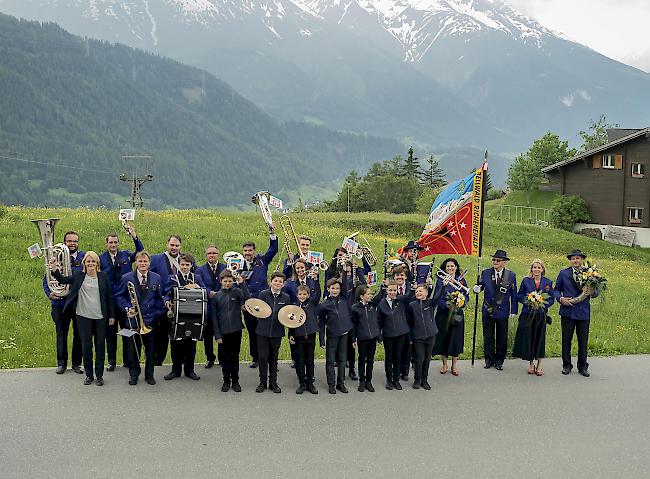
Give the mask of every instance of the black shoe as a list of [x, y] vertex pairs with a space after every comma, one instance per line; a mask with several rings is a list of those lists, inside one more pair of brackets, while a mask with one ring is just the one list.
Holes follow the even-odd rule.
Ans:
[[422, 383], [421, 384], [423, 389], [427, 390], [431, 390], [431, 387], [427, 381], [422, 381]]
[[86, 385], [91, 385], [94, 380], [93, 378], [87, 377], [84, 380], [83, 384]]
[[357, 380], [358, 378], [358, 377], [354, 368], [351, 368], [349, 371], [349, 376], [351, 380]]
[[129, 380], [129, 385], [137, 385], [138, 381], [138, 378], [136, 377], [130, 377]]
[[317, 389], [314, 385], [315, 384], [309, 384], [307, 387], [310, 393], [313, 394], [318, 394], [318, 390]]
[[180, 373], [174, 372], [176, 371], [171, 371], [171, 372], [164, 376], [164, 380], [172, 380], [178, 377], [180, 377]]
[[61, 365], [62, 366], [58, 366], [56, 370], [56, 374], [64, 374], [66, 370], [66, 367]]
[[294, 360], [292, 360], [290, 364], [290, 366], [293, 370], [294, 369], [296, 368], [296, 364]]
[[205, 366], [205, 369], [209, 369], [213, 367], [215, 363], [215, 361], [213, 360], [208, 360]]
[[153, 378], [147, 378], [146, 380], [147, 384], [151, 385], [155, 385], [156, 383], [155, 379]]
[[393, 385], [396, 390], [402, 390], [402, 387], [399, 381], [395, 381], [394, 380]]
[[336, 389], [343, 393], [347, 394], [349, 392], [344, 384], [341, 384], [336, 386]]
[[104, 382], [102, 378], [97, 378], [96, 383], [97, 386], [103, 386], [104, 384]]
[[199, 376], [193, 371], [188, 374], [186, 372], [185, 376], [195, 381], [200, 379], [200, 376]]
[[273, 393], [281, 393], [281, 389], [278, 385], [277, 383], [270, 383], [269, 385], [269, 389], [272, 390]]
[[582, 369], [584, 370], [579, 370], [579, 374], [580, 374], [585, 377], [590, 377], [590, 374], [587, 369]]
[[393, 382], [391, 381], [387, 381], [386, 385], [386, 389], [389, 390], [393, 390], [394, 388]]
[[306, 389], [305, 385], [300, 384], [296, 391], [296, 394], [303, 394]]
[[249, 367], [249, 368], [254, 369], [254, 368], [258, 368], [258, 362], [252, 362]]
[[422, 384], [418, 381], [414, 381], [413, 385], [413, 389], [420, 389], [421, 385]]
[[240, 384], [238, 382], [234, 382], [233, 381], [232, 386], [233, 391], [237, 392], [241, 392], [242, 390]]
[[486, 362], [484, 366], [484, 369], [490, 369], [493, 365], [492, 363], [488, 362]]
[[83, 374], [84, 371], [82, 370], [80, 366], [72, 366], [72, 370], [76, 373], [79, 374]]
[[406, 381], [408, 381], [409, 376], [407, 375], [409, 374], [401, 374], [401, 380]]
[[359, 381], [358, 391], [360, 392], [364, 392], [366, 388], [365, 383], [364, 381]]
[[503, 365], [501, 364], [497, 364], [494, 366], [496, 370], [501, 371], [503, 370]]
[[333, 386], [328, 386], [328, 392], [331, 394], [336, 394], [336, 388]]
[[108, 367], [105, 369], [109, 372], [111, 372], [115, 370], [116, 366], [117, 365], [113, 364], [109, 363]]
[[371, 382], [367, 381], [365, 385], [367, 391], [370, 392], [375, 392], [375, 389]]
[[263, 393], [266, 388], [266, 384], [260, 382], [255, 391], [258, 393]]
[[228, 382], [224, 382], [221, 388], [221, 391], [224, 392], [228, 392], [230, 388], [230, 383]]
[[567, 375], [570, 374], [571, 370], [571, 368], [569, 367], [563, 367], [562, 372], [563, 375]]

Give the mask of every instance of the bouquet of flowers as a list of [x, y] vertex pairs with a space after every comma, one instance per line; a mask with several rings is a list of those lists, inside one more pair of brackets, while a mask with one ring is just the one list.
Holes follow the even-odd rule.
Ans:
[[531, 310], [528, 320], [532, 320], [537, 312], [541, 309], [544, 309], [548, 304], [548, 300], [550, 297], [549, 293], [538, 291], [532, 291], [526, 296], [525, 303]]
[[607, 287], [607, 279], [594, 264], [586, 260], [583, 265], [575, 276], [577, 284], [582, 287], [582, 293], [577, 297], [571, 300], [572, 305], [583, 301], [589, 297], [603, 293]]
[[467, 299], [464, 294], [460, 291], [454, 291], [447, 294], [446, 298], [446, 302], [447, 308], [449, 312], [448, 317], [448, 325], [456, 325], [462, 323], [462, 316], [458, 314], [458, 311], [464, 307], [466, 303]]

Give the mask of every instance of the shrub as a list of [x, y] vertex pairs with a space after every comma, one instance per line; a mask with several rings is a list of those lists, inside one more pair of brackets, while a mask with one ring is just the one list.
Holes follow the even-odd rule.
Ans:
[[486, 199], [489, 200], [494, 200], [502, 198], [505, 194], [504, 190], [497, 188], [492, 188], [487, 192]]
[[588, 206], [584, 199], [578, 196], [560, 196], [554, 200], [551, 208], [550, 221], [551, 226], [564, 230], [571, 231], [573, 227], [576, 223], [586, 223], [592, 220], [588, 211]]

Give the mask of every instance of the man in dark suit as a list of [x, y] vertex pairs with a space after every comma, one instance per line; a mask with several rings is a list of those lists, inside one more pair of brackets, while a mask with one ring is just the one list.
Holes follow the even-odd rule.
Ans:
[[[133, 226], [129, 225], [129, 235], [133, 240], [135, 248], [135, 252], [119, 249], [119, 239], [117, 234], [111, 234], [106, 237], [106, 250], [100, 256], [100, 264], [101, 270], [107, 273], [110, 281], [111, 289], [114, 299], [114, 305], [115, 315], [117, 322], [107, 327], [106, 334], [106, 345], [108, 361], [107, 371], [113, 371], [116, 366], [117, 338], [118, 327], [125, 327], [126, 321], [126, 316], [125, 311], [118, 307], [116, 295], [121, 277], [125, 274], [132, 271], [136, 253], [144, 250], [144, 246], [138, 237]], [[126, 342], [128, 338], [122, 337], [122, 361], [126, 366]]]
[[[256, 254], [256, 246], [254, 242], [247, 242], [242, 245], [242, 252], [244, 257], [243, 274], [247, 278], [246, 283], [250, 294], [252, 298], [258, 298], [261, 291], [269, 288], [268, 279], [268, 268], [278, 251], [278, 240], [273, 228], [269, 228], [269, 247], [264, 255]], [[257, 318], [245, 311], [244, 318], [249, 337], [249, 348], [252, 359], [251, 368], [258, 367], [258, 353], [256, 333], [257, 323]]]
[[[164, 295], [171, 289], [170, 277], [176, 275], [180, 268], [178, 260], [181, 248], [181, 236], [173, 234], [168, 237], [165, 252], [151, 256], [150, 270], [160, 276]], [[155, 364], [161, 366], [166, 357], [169, 341], [169, 323], [165, 312], [162, 312], [160, 317], [156, 318], [156, 330], [155, 335], [156, 353]]]
[[150, 271], [150, 256], [145, 250], [136, 254], [136, 270], [126, 274], [121, 279], [117, 296], [119, 305], [127, 314], [126, 328], [137, 331], [140, 329], [139, 319], [136, 311], [132, 304], [128, 289], [128, 282], [133, 283], [144, 325], [152, 330], [145, 334], [136, 334], [130, 338], [128, 351], [129, 379], [129, 385], [136, 385], [141, 371], [139, 360], [142, 346], [144, 346], [145, 356], [145, 381], [151, 385], [157, 384], [154, 378], [155, 350], [155, 343], [154, 338], [156, 323], [156, 319], [165, 314], [164, 297], [164, 289], [161, 277], [157, 273]]
[[[51, 291], [48, 284], [46, 275], [43, 279], [43, 289], [45, 294], [51, 301], [51, 316], [55, 324], [56, 334], [57, 367], [56, 374], [62, 374], [67, 370], [68, 350], [68, 334], [71, 321], [73, 326], [72, 369], [76, 374], [82, 374], [83, 370], [81, 369], [82, 357], [82, 350], [80, 337], [78, 332], [77, 323], [74, 311], [70, 312], [64, 313], [65, 298]], [[64, 244], [69, 248], [72, 271], [81, 271], [83, 268], [82, 262], [85, 252], [78, 250], [79, 237], [77, 233], [73, 231], [67, 231], [64, 236]]]
[[590, 297], [578, 303], [572, 300], [580, 295], [583, 290], [581, 277], [579, 273], [586, 255], [579, 250], [574, 250], [566, 256], [571, 261], [571, 266], [559, 272], [554, 290], [555, 299], [561, 303], [559, 313], [561, 318], [562, 336], [562, 355], [563, 365], [562, 374], [569, 375], [573, 366], [571, 360], [571, 348], [574, 330], [578, 340], [578, 356], [577, 365], [579, 373], [585, 377], [589, 377], [587, 357], [587, 351], [590, 322]]
[[[206, 263], [198, 268], [195, 273], [201, 277], [207, 291], [210, 300], [212, 300], [221, 289], [220, 274], [226, 267], [224, 264], [219, 262], [219, 249], [214, 245], [210, 245], [205, 249], [206, 259]], [[217, 345], [217, 356], [214, 353], [214, 333], [212, 321], [207, 321], [206, 324], [204, 338], [204, 348], [207, 362], [205, 367], [208, 369], [212, 367], [218, 356], [219, 365], [223, 364], [222, 353], [222, 345]], [[213, 301], [209, 301], [208, 304], [208, 318], [212, 318]]]
[[497, 250], [492, 257], [493, 267], [483, 271], [478, 283], [473, 289], [477, 293], [484, 290], [484, 299], [482, 309], [482, 316], [484, 343], [485, 366], [486, 370], [493, 366], [498, 370], [502, 370], [507, 351], [508, 325], [508, 318], [516, 315], [518, 310], [516, 276], [514, 272], [505, 268], [509, 258], [504, 250]]

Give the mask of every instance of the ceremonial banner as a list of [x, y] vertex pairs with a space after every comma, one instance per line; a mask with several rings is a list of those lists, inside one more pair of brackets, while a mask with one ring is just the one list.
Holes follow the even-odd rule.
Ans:
[[419, 253], [419, 258], [437, 254], [466, 255], [479, 256], [482, 230], [484, 174], [487, 169], [487, 162], [482, 167], [464, 178], [451, 183], [439, 194], [432, 206], [428, 221], [418, 242], [424, 248]]

